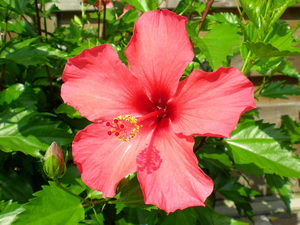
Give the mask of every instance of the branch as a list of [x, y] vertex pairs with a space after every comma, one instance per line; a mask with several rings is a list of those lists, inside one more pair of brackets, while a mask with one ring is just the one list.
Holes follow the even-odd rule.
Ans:
[[206, 7], [204, 11], [202, 16], [201, 23], [199, 25], [199, 33], [201, 29], [207, 15], [210, 8], [214, 1], [215, 0], [208, 0], [207, 4], [206, 2]]

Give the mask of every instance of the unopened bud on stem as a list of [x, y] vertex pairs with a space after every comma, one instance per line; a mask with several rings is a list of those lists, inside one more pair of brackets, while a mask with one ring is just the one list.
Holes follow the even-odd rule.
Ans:
[[47, 150], [44, 157], [45, 161], [44, 166], [44, 171], [49, 178], [54, 179], [61, 178], [64, 174], [66, 171], [66, 166], [61, 149], [59, 148], [55, 142], [53, 142]]

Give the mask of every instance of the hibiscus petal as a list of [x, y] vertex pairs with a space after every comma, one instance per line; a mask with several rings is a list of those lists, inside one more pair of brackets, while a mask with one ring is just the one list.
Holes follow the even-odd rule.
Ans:
[[148, 140], [147, 135], [149, 133], [142, 131], [134, 137], [131, 141], [123, 142], [114, 137], [107, 134], [109, 128], [103, 124], [97, 123], [93, 123], [85, 128], [84, 130], [79, 131], [74, 140], [72, 146], [73, 150], [72, 153], [74, 162], [76, 163], [81, 174], [82, 179], [86, 185], [95, 190], [102, 191], [103, 198], [112, 197], [115, 195], [116, 188], [120, 180], [128, 174], [136, 171], [136, 156], [142, 145]]
[[135, 22], [135, 26], [132, 38], [125, 51], [125, 54], [128, 60], [129, 68], [133, 73], [146, 87], [149, 95], [156, 105], [164, 103], [175, 94], [178, 82], [186, 67], [186, 65], [192, 61], [194, 55], [186, 30], [186, 25], [187, 19], [167, 10], [146, 12]]
[[148, 106], [147, 102], [149, 101], [146, 95], [136, 77], [133, 76], [129, 70], [120, 60], [117, 54], [110, 45], [106, 44], [89, 49], [86, 49], [80, 54], [69, 60], [64, 70], [62, 79], [66, 82], [62, 86], [61, 95], [66, 104], [73, 106], [82, 116], [86, 116], [89, 120], [96, 121], [126, 114], [129, 114], [133, 116], [140, 115]]
[[234, 68], [220, 68], [216, 71], [211, 73], [206, 73], [201, 71], [195, 70], [191, 73], [189, 77], [180, 83], [175, 97], [169, 105], [170, 117], [173, 127], [174, 133], [182, 133], [186, 135], [216, 136], [229, 138], [232, 131], [236, 126], [241, 115], [247, 111], [256, 108], [253, 95], [253, 85], [241, 72]]
[[[141, 168], [138, 166], [137, 176], [142, 188], [146, 204], [152, 204], [164, 210], [168, 213], [173, 212], [178, 209], [182, 209], [193, 206], [205, 206], [204, 202], [211, 193], [213, 189], [213, 181], [207, 176], [206, 176], [198, 166], [198, 162], [196, 157], [193, 152], [193, 146], [194, 142], [192, 137], [180, 138], [167, 129], [160, 129], [154, 136], [152, 151], [155, 150], [152, 155], [152, 160], [156, 155], [156, 158], [160, 158], [160, 164], [158, 159], [154, 163], [148, 164], [148, 168], [153, 165], [157, 167], [149, 170], [146, 168]], [[138, 157], [137, 162], [139, 164], [141, 152]]]

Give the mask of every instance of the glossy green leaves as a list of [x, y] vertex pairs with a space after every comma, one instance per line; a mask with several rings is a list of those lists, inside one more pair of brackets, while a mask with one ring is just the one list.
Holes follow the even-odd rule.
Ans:
[[238, 26], [233, 24], [221, 24], [214, 27], [208, 34], [201, 38], [195, 38], [195, 45], [201, 49], [201, 52], [206, 58], [213, 70], [216, 70], [220, 66], [221, 66], [223, 62], [227, 60], [227, 56], [233, 55], [233, 47], [238, 47], [241, 41]]
[[25, 224], [29, 225], [50, 224], [60, 224], [71, 225], [76, 224], [84, 219], [84, 209], [79, 199], [71, 195], [58, 187], [51, 181], [49, 186], [43, 186], [43, 190], [39, 191], [34, 194], [36, 197], [30, 200], [30, 202], [22, 206], [26, 210], [17, 216], [19, 217], [14, 224], [17, 225]]
[[224, 139], [224, 143], [228, 146], [229, 151], [233, 157], [236, 166], [242, 169], [249, 174], [260, 175], [265, 173], [270, 174], [274, 173], [281, 176], [300, 178], [300, 171], [299, 160], [293, 153], [293, 152], [284, 145], [284, 142], [290, 139], [280, 130], [274, 128], [275, 125], [263, 123], [260, 121], [255, 121], [239, 124], [236, 129], [232, 132], [231, 139]]

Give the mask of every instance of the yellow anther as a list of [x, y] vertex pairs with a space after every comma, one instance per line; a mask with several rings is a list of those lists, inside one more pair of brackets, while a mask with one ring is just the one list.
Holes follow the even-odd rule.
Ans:
[[111, 127], [110, 131], [108, 131], [108, 135], [112, 135], [115, 137], [116, 137], [121, 141], [129, 141], [137, 135], [140, 131], [139, 129], [143, 126], [141, 126], [137, 125], [137, 119], [134, 117], [129, 116], [131, 115], [127, 115], [123, 116], [121, 115], [118, 117], [113, 119], [112, 123], [109, 122], [105, 124], [110, 127]]

